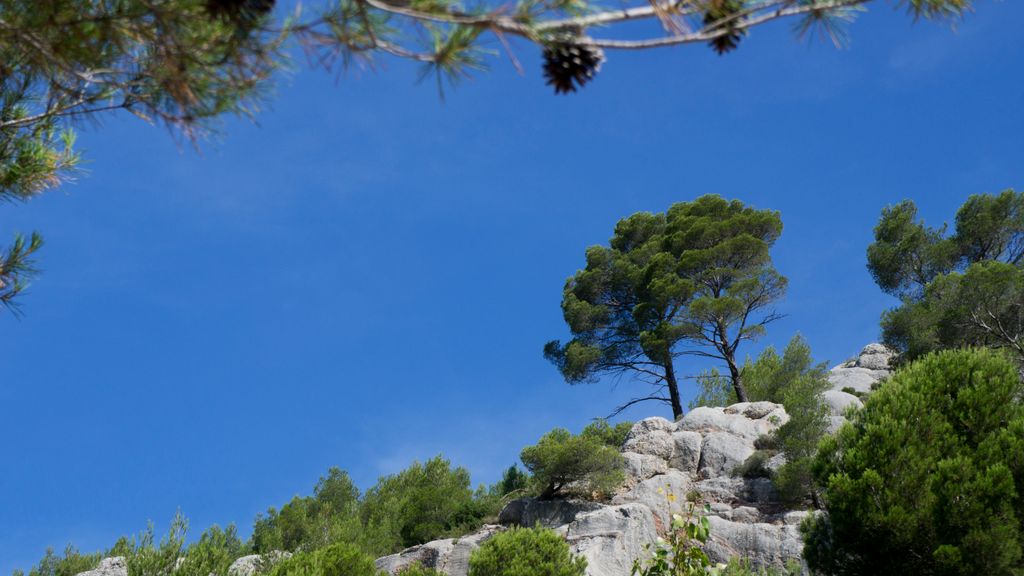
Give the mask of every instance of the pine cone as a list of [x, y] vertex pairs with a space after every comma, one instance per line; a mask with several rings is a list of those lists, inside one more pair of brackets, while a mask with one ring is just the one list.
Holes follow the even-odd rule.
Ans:
[[556, 94], [574, 92], [594, 78], [605, 58], [602, 50], [596, 47], [578, 43], [572, 40], [552, 42], [546, 45], [543, 53], [544, 61], [544, 75], [547, 80], [545, 84], [554, 86]]
[[270, 12], [274, 8], [275, 0], [206, 0], [206, 9], [211, 16], [231, 22], [240, 27], [251, 27], [261, 18]]
[[744, 29], [737, 29], [736, 25], [740, 22], [738, 18], [732, 18], [743, 9], [743, 0], [712, 0], [704, 16], [703, 23], [706, 28], [726, 18], [731, 18], [729, 21], [711, 29], [720, 30], [724, 29], [726, 33], [710, 40], [709, 44], [720, 56], [735, 49], [746, 32]]

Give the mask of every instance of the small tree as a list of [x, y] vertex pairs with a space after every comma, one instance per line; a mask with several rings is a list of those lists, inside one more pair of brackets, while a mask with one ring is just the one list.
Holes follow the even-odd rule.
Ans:
[[609, 246], [593, 246], [586, 251], [587, 266], [566, 281], [561, 309], [574, 338], [567, 343], [552, 340], [544, 348], [545, 356], [557, 366], [569, 383], [592, 382], [602, 375], [631, 375], [658, 388], [653, 395], [633, 399], [615, 410], [615, 414], [636, 403], [650, 400], [668, 403], [677, 419], [683, 414], [675, 365], [676, 358], [685, 354], [721, 360], [726, 364], [735, 393], [742, 402], [748, 400], [737, 359], [738, 346], [763, 334], [766, 325], [780, 317], [771, 307], [784, 293], [787, 281], [773, 268], [768, 251], [783, 230], [779, 214], [708, 194], [692, 202], [676, 203], [664, 214], [638, 213], [618, 222]]
[[1024, 362], [1024, 203], [1024, 194], [1008, 190], [996, 195], [973, 195], [957, 211], [954, 233], [948, 235], [946, 227], [932, 228], [917, 219], [916, 206], [910, 200], [885, 209], [875, 230], [875, 241], [868, 249], [868, 266], [879, 287], [902, 300], [900, 306], [885, 313], [882, 318], [883, 342], [902, 353], [903, 360], [911, 360], [934, 350], [967, 346], [1007, 348]]
[[348, 543], [337, 543], [313, 552], [301, 552], [275, 565], [269, 576], [383, 576], [382, 572], [376, 569], [373, 558], [365, 554], [355, 545]]
[[976, 349], [935, 352], [896, 372], [883, 387], [868, 397], [864, 408], [834, 436], [826, 437], [815, 464], [815, 474], [824, 487], [824, 499], [828, 513], [807, 526], [805, 557], [812, 568], [827, 574], [846, 575], [876, 574], [1019, 575], [1024, 557], [1024, 388], [1013, 362], [999, 351]]
[[485, 542], [470, 555], [468, 576], [584, 576], [587, 563], [583, 557], [573, 557], [566, 541], [552, 530], [544, 528], [525, 528], [515, 527], [496, 535]]
[[603, 434], [593, 433], [583, 433], [575, 437], [565, 429], [557, 428], [544, 435], [536, 445], [524, 448], [521, 453], [521, 459], [528, 470], [532, 473], [535, 490], [541, 499], [552, 498], [570, 492], [587, 497], [609, 494], [624, 481], [623, 460], [617, 448], [606, 445]]
[[463, 467], [452, 467], [448, 459], [438, 456], [423, 463], [416, 462], [397, 474], [382, 477], [364, 496], [360, 511], [364, 528], [371, 542], [366, 545], [375, 554], [390, 553], [449, 534], [467, 522], [467, 511], [474, 507], [474, 494], [470, 486], [470, 473]]

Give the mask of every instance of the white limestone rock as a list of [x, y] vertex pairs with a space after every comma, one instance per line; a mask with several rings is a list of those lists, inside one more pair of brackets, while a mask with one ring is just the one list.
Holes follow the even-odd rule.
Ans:
[[272, 551], [262, 555], [258, 554], [249, 555], [238, 558], [228, 567], [228, 576], [253, 576], [259, 573], [267, 573], [273, 565], [283, 560], [290, 558], [292, 554], [286, 551]]
[[475, 533], [458, 538], [433, 541], [419, 546], [415, 546], [393, 555], [387, 556], [376, 560], [376, 568], [391, 574], [395, 574], [411, 565], [418, 563], [428, 568], [436, 569], [450, 576], [467, 576], [469, 567], [468, 563], [470, 555], [485, 541], [504, 529], [501, 525], [486, 525]]
[[828, 378], [832, 390], [841, 391], [848, 388], [860, 393], [870, 393], [874, 384], [887, 374], [878, 371], [860, 367], [846, 367], [838, 366], [829, 371]]
[[581, 514], [577, 519], [560, 530], [566, 538], [573, 553], [583, 556], [588, 561], [587, 576], [629, 576], [634, 560], [645, 556], [644, 544], [653, 542], [658, 536], [653, 513], [648, 507], [635, 503], [615, 506], [607, 506], [597, 510]]
[[884, 345], [879, 343], [872, 343], [864, 347], [861, 351], [856, 361], [858, 367], [879, 371], [887, 371], [891, 369], [891, 365], [896, 353]]
[[625, 470], [628, 477], [627, 484], [631, 484], [648, 479], [658, 474], [663, 474], [668, 471], [669, 465], [667, 461], [659, 457], [646, 454], [640, 454], [631, 452], [627, 452], [622, 454], [625, 464]]
[[709, 516], [710, 538], [704, 548], [712, 562], [727, 562], [732, 558], [738, 557], [747, 558], [755, 568], [773, 566], [782, 568], [788, 560], [801, 557], [803, 542], [797, 525], [791, 524], [758, 522], [752, 523], [729, 520], [716, 516]]
[[681, 471], [693, 474], [697, 472], [700, 460], [701, 448], [703, 441], [702, 435], [698, 432], [686, 430], [682, 430], [672, 434], [674, 449], [673, 455], [669, 463], [671, 467]]
[[698, 469], [699, 477], [704, 478], [711, 478], [721, 476], [728, 476], [752, 454], [755, 450], [752, 438], [741, 436], [728, 432], [708, 432], [704, 437]]
[[851, 406], [858, 408], [863, 408], [863, 403], [858, 397], [848, 393], [837, 390], [827, 390], [821, 394], [824, 402], [828, 407], [832, 416], [844, 416], [847, 409]]
[[675, 427], [673, 423], [664, 418], [652, 417], [640, 421], [635, 424], [627, 436], [621, 451], [648, 455], [657, 457], [667, 461], [673, 456], [674, 444], [671, 435]]
[[128, 576], [128, 570], [125, 558], [121, 556], [116, 556], [102, 559], [97, 567], [92, 570], [80, 573], [76, 576]]
[[693, 486], [692, 476], [677, 470], [670, 470], [666, 473], [658, 475], [639, 483], [629, 491], [615, 496], [611, 502], [616, 505], [634, 503], [642, 504], [654, 513], [663, 528], [668, 526], [671, 512], [679, 510]]
[[765, 402], [741, 403], [726, 407], [699, 407], [692, 410], [681, 419], [677, 425], [678, 430], [704, 433], [715, 432], [725, 432], [748, 439], [752, 441], [763, 435], [769, 434], [787, 421], [788, 417], [782, 405]]

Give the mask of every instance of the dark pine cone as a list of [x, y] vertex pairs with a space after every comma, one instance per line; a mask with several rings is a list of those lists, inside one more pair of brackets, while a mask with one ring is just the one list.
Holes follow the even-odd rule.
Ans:
[[604, 60], [603, 51], [597, 47], [580, 44], [570, 41], [560, 41], [547, 44], [544, 50], [544, 75], [547, 80], [545, 84], [554, 86], [556, 94], [574, 92], [594, 78]]
[[221, 18], [241, 26], [251, 26], [273, 9], [276, 0], [206, 0], [206, 10], [214, 17]]
[[[737, 48], [738, 44], [747, 31], [735, 28], [739, 19], [731, 19], [726, 23], [715, 27], [715, 30], [724, 29], [726, 33], [710, 40], [709, 45], [720, 55], [733, 50]], [[707, 11], [704, 16], [703, 23], [705, 27], [711, 26], [723, 19], [729, 18], [739, 13], [743, 8], [743, 0], [712, 0]]]

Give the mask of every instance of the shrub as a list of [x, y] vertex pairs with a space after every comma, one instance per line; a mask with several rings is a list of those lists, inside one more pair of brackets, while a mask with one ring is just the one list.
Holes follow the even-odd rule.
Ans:
[[815, 463], [815, 475], [823, 484], [827, 515], [805, 525], [805, 556], [811, 567], [826, 573], [842, 575], [876, 574], [1019, 575], [1022, 567], [1024, 504], [1024, 386], [1011, 359], [990, 350], [958, 350], [931, 354], [895, 373], [885, 386], [868, 398], [864, 408], [833, 437], [826, 438]]
[[[102, 558], [102, 554], [82, 554], [73, 546], [69, 544], [65, 548], [63, 556], [57, 555], [52, 548], [48, 548], [43, 558], [29, 570], [29, 576], [74, 576], [81, 572], [94, 569]], [[24, 574], [19, 570], [14, 571], [15, 576], [21, 576]]]
[[569, 494], [600, 498], [610, 493], [624, 481], [623, 460], [618, 450], [606, 445], [600, 434], [582, 434], [574, 436], [564, 429], [556, 428], [543, 436], [536, 445], [523, 448], [521, 458], [525, 466], [533, 475], [534, 490], [543, 499]]
[[472, 553], [469, 560], [469, 576], [584, 576], [587, 561], [581, 557], [573, 557], [565, 540], [551, 529], [537, 528], [513, 528], [500, 533], [483, 543], [480, 548]]
[[315, 551], [298, 553], [276, 565], [270, 572], [270, 576], [377, 576], [382, 575], [375, 567], [373, 558], [361, 552], [358, 547], [350, 543], [337, 543]]
[[422, 464], [416, 462], [397, 474], [383, 477], [365, 494], [360, 511], [366, 535], [366, 549], [373, 554], [386, 554], [447, 535], [452, 535], [475, 528], [490, 507], [478, 506], [471, 489], [469, 472], [463, 467], [452, 468], [448, 460], [438, 456]]
[[580, 436], [591, 437], [599, 440], [605, 445], [616, 449], [620, 449], [624, 443], [633, 426], [632, 422], [625, 421], [612, 426], [604, 419], [597, 419], [583, 429]]
[[296, 497], [282, 507], [280, 511], [270, 508], [265, 516], [261, 514], [257, 516], [253, 531], [253, 547], [256, 552], [263, 553], [275, 550], [315, 549], [337, 541], [356, 541], [361, 530], [358, 514], [359, 493], [346, 472], [332, 467], [326, 476], [319, 479], [311, 497]]
[[431, 568], [427, 568], [418, 562], [399, 570], [396, 574], [396, 576], [446, 576], [444, 572]]

